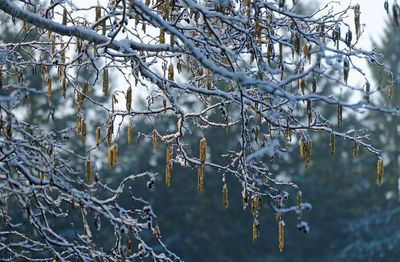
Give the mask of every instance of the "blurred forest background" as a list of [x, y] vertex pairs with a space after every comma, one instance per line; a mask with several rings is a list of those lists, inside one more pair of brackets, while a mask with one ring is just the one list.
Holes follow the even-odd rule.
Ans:
[[[111, 173], [105, 162], [98, 166], [98, 174], [112, 184], [114, 179], [120, 180], [127, 175], [127, 169], [134, 173], [149, 170], [159, 173], [152, 191], [147, 189], [146, 180], [136, 184], [130, 188], [150, 201], [157, 215], [162, 237], [170, 249], [187, 261], [254, 261], [282, 262], [287, 261], [309, 262], [320, 261], [398, 261], [400, 255], [399, 154], [399, 142], [400, 121], [397, 116], [371, 112], [357, 115], [344, 111], [343, 130], [365, 127], [372, 130], [371, 139], [376, 147], [383, 149], [385, 162], [384, 181], [381, 187], [376, 187], [376, 159], [360, 149], [357, 158], [353, 157], [353, 144], [347, 141], [337, 140], [335, 157], [331, 157], [329, 151], [329, 136], [317, 134], [313, 139], [311, 164], [306, 168], [300, 158], [298, 141], [292, 141], [288, 149], [290, 153], [284, 161], [278, 155], [273, 159], [275, 167], [282, 171], [281, 178], [292, 181], [301, 186], [304, 200], [312, 204], [312, 210], [302, 215], [311, 227], [309, 234], [305, 234], [296, 228], [296, 214], [288, 214], [285, 233], [285, 250], [280, 254], [278, 247], [278, 232], [273, 211], [265, 202], [259, 218], [261, 228], [260, 235], [256, 242], [252, 242], [252, 219], [250, 207], [243, 211], [240, 185], [227, 177], [229, 208], [224, 207], [222, 199], [222, 185], [221, 176], [216, 176], [212, 170], [205, 170], [204, 189], [200, 194], [196, 189], [197, 181], [197, 169], [191, 170], [174, 165], [172, 169], [171, 187], [167, 187], [164, 180], [165, 166], [165, 148], [161, 144], [153, 154], [151, 137], [131, 144], [119, 142], [119, 151], [124, 152]], [[29, 113], [21, 114], [43, 126], [52, 121], [59, 127], [74, 128], [73, 103], [61, 101], [70, 109], [52, 118], [46, 99], [32, 96], [30, 103], [33, 110]], [[400, 50], [398, 46], [400, 39], [399, 27], [392, 27], [388, 20], [384, 37], [372, 45], [384, 56], [382, 60], [390, 66], [396, 80], [399, 73]], [[210, 128], [206, 132], [209, 156], [223, 161], [221, 154], [227, 146], [234, 147], [238, 142], [239, 130], [230, 129], [228, 134], [224, 131]], [[381, 104], [400, 105], [400, 86], [394, 80], [394, 94], [390, 100], [381, 96]], [[133, 133], [151, 133], [151, 125], [133, 121]], [[385, 72], [375, 68], [370, 68], [374, 78], [370, 82], [377, 85], [386, 78]], [[97, 116], [91, 116], [88, 133], [89, 139], [94, 139]], [[85, 149], [71, 130], [71, 148], [77, 151]], [[18, 40], [18, 35], [3, 28], [0, 38]], [[41, 79], [39, 74], [30, 76], [31, 87], [40, 86]], [[170, 120], [166, 117], [158, 119], [156, 126], [168, 126]], [[189, 143], [197, 144], [202, 134], [193, 134]], [[331, 111], [332, 118], [336, 117], [336, 107], [323, 109]], [[61, 90], [55, 90], [54, 98], [62, 99]], [[322, 91], [329, 88], [322, 81], [318, 87]], [[187, 102], [187, 107], [196, 106], [196, 101]], [[71, 229], [66, 225], [58, 225], [54, 222], [56, 227], [65, 227], [66, 232]], [[107, 239], [96, 239], [100, 242], [107, 242]], [[140, 97], [134, 102], [140, 105]], [[107, 225], [103, 225], [102, 230], [107, 230]]]

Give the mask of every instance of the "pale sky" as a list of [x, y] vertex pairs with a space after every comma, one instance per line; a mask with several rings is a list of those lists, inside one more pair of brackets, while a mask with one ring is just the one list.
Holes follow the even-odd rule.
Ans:
[[[360, 19], [361, 24], [365, 24], [364, 31], [361, 40], [362, 47], [369, 49], [371, 48], [371, 44], [370, 39], [373, 38], [378, 39], [382, 36], [383, 28], [385, 24], [384, 22], [387, 16], [386, 12], [384, 8], [384, 0], [339, 0], [335, 1], [329, 0], [322, 0], [322, 6], [329, 2], [337, 2], [337, 4], [333, 4], [339, 9], [337, 10], [343, 9], [349, 5], [353, 5], [359, 2], [361, 11]], [[392, 5], [396, 0], [389, 0], [389, 9], [391, 14]], [[350, 25], [354, 25], [352, 13], [348, 22]], [[310, 1], [313, 2], [313, 0]]]
[[[322, 7], [329, 3], [334, 7], [334, 10], [339, 11], [345, 9], [347, 6], [352, 5], [359, 4], [361, 13], [360, 16], [360, 22], [364, 31], [359, 40], [358, 47], [367, 50], [371, 50], [375, 47], [372, 46], [371, 39], [375, 39], [375, 42], [380, 43], [380, 40], [383, 35], [386, 20], [388, 16], [384, 8], [384, 4], [385, 0], [309, 0], [310, 3], [321, 3], [319, 7]], [[370, 70], [365, 60], [359, 60], [358, 65], [366, 74], [368, 79], [372, 80]], [[351, 9], [348, 13], [348, 19], [344, 21], [350, 25], [353, 32], [353, 39], [354, 37], [354, 13]], [[355, 74], [349, 82], [352, 85], [356, 85], [361, 79], [364, 83], [360, 74]], [[388, 0], [389, 5], [390, 17], [392, 17], [392, 5], [397, 0]]]

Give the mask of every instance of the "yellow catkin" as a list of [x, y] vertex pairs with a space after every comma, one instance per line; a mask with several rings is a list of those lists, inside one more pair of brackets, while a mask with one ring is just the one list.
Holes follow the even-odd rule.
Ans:
[[226, 209], [227, 209], [229, 205], [228, 200], [228, 189], [226, 184], [224, 184], [222, 190], [222, 196], [223, 204], [225, 208]]
[[330, 156], [333, 157], [335, 153], [335, 136], [334, 134], [330, 134]]
[[301, 206], [302, 202], [302, 193], [303, 192], [299, 191], [298, 190], [296, 198], [297, 202], [297, 208], [298, 216], [301, 217], [302, 215], [302, 210]]
[[302, 94], [305, 94], [305, 87], [306, 83], [305, 78], [301, 78], [300, 82], [300, 86]]
[[96, 6], [95, 11], [95, 21], [96, 21], [100, 20], [101, 16], [101, 8], [100, 6]]
[[156, 131], [157, 130], [153, 129], [152, 136], [153, 147], [153, 151], [156, 152], [157, 140], [157, 136]]
[[255, 198], [256, 198], [254, 194], [253, 194], [250, 200], [251, 212], [254, 218], [256, 218], [257, 213], [256, 204]]
[[304, 148], [305, 142], [304, 138], [301, 138], [300, 143], [300, 155], [301, 159], [304, 159]]
[[205, 163], [206, 157], [206, 141], [204, 135], [200, 141], [200, 154], [199, 158], [201, 163], [199, 167], [198, 168], [198, 191], [200, 191], [201, 193], [203, 186], [203, 171]]
[[190, 56], [188, 55], [186, 55], [186, 69], [187, 73], [189, 73], [191, 68], [190, 65]]
[[246, 6], [247, 6], [246, 11], [246, 15], [249, 19], [251, 11], [251, 10], [250, 6], [251, 2], [250, 0], [246, 0]]
[[197, 188], [199, 192], [201, 192], [203, 188], [203, 165], [200, 165], [198, 168], [198, 183]]
[[257, 219], [254, 219], [253, 225], [252, 238], [253, 243], [255, 243], [256, 240], [259, 234], [259, 223]]
[[45, 76], [46, 68], [44, 64], [41, 64], [41, 68], [42, 78], [43, 84], [45, 84]]
[[242, 204], [244, 210], [247, 206], [248, 202], [248, 194], [246, 188], [243, 188], [242, 193]]
[[82, 89], [82, 93], [84, 94], [88, 94], [88, 82], [86, 81], [84, 81]]
[[204, 135], [200, 141], [200, 158], [199, 156], [201, 164], [204, 165], [206, 158], [206, 141]]
[[108, 69], [104, 69], [103, 74], [103, 92], [104, 96], [108, 96], [109, 81], [108, 74]]
[[77, 126], [77, 135], [79, 136], [81, 132], [81, 118], [78, 114], [77, 116], [76, 122]]
[[114, 92], [111, 96], [111, 101], [112, 113], [114, 113], [115, 109], [115, 95]]
[[74, 50], [79, 52], [77, 53], [81, 53], [82, 43], [82, 41], [78, 38], [76, 38], [76, 44], [75, 42], [76, 46], [76, 50]]
[[62, 94], [65, 99], [66, 97], [66, 77], [63, 77], [62, 82]]
[[65, 25], [67, 24], [67, 11], [65, 8], [63, 11], [63, 15], [62, 24]]
[[113, 165], [113, 150], [114, 149], [110, 148], [108, 150], [108, 164], [110, 169], [112, 169]]
[[172, 166], [171, 163], [171, 151], [169, 146], [167, 146], [166, 153], [166, 174], [165, 176], [166, 180], [166, 184], [169, 188], [170, 185], [171, 171]]
[[61, 43], [60, 47], [62, 51], [61, 52], [60, 54], [61, 62], [62, 63], [64, 64], [66, 61], [65, 54], [64, 43]]
[[110, 121], [108, 125], [107, 134], [107, 144], [110, 148], [111, 144], [113, 131], [113, 121]]
[[93, 56], [97, 56], [97, 44], [96, 42], [93, 46]]
[[128, 144], [130, 144], [132, 139], [132, 125], [133, 124], [129, 123], [127, 130]]
[[163, 29], [160, 29], [160, 31], [159, 40], [160, 44], [165, 44], [165, 33]]
[[117, 155], [118, 149], [117, 145], [114, 145], [112, 148], [113, 152], [112, 155], [112, 157], [113, 167], [114, 165], [117, 161]]
[[279, 223], [279, 251], [282, 252], [283, 252], [284, 242], [284, 223], [285, 222], [281, 221]]
[[354, 142], [353, 155], [354, 158], [358, 158], [358, 142]]
[[260, 210], [262, 207], [262, 199], [260, 195], [257, 195], [256, 200], [256, 204], [257, 210]]
[[102, 24], [102, 35], [106, 35], [106, 31], [107, 25], [106, 27], [106, 22], [105, 20]]
[[340, 105], [338, 105], [337, 110], [337, 123], [338, 127], [340, 127], [342, 120], [342, 106]]
[[379, 157], [378, 159], [377, 166], [377, 185], [380, 186], [382, 182], [383, 172], [383, 159]]
[[170, 43], [171, 47], [174, 47], [175, 40], [173, 39], [175, 39], [175, 35], [173, 34], [171, 34], [170, 37]]
[[81, 140], [82, 144], [85, 144], [86, 127], [85, 119], [83, 117], [81, 120]]
[[139, 23], [140, 21], [140, 16], [138, 12], [136, 12], [135, 17], [135, 26], [136, 28]]
[[311, 145], [312, 144], [308, 143], [304, 145], [305, 162], [305, 167], [307, 168], [311, 158]]
[[91, 183], [91, 166], [90, 159], [87, 159], [86, 164], [86, 183], [89, 184]]
[[57, 68], [59, 80], [60, 84], [62, 82], [63, 74], [63, 67], [62, 65], [58, 65]]
[[39, 175], [39, 179], [42, 180], [44, 179], [43, 171], [42, 173], [40, 170]]
[[173, 81], [174, 79], [174, 69], [172, 64], [170, 64], [168, 68], [168, 80]]
[[27, 22], [25, 21], [23, 21], [23, 30], [27, 31], [28, 30], [27, 26]]
[[99, 146], [100, 140], [101, 128], [99, 127], [97, 127], [96, 132], [96, 146]]
[[210, 72], [210, 71], [207, 67], [206, 72], [206, 87], [207, 89], [211, 89], [211, 82], [209, 78]]
[[132, 104], [132, 90], [130, 86], [127, 90], [126, 95], [126, 108], [128, 112], [129, 113], [130, 113]]
[[145, 35], [146, 32], [146, 24], [143, 20], [142, 25], [142, 30]]
[[49, 98], [51, 96], [52, 90], [52, 81], [50, 77], [47, 79], [48, 94]]

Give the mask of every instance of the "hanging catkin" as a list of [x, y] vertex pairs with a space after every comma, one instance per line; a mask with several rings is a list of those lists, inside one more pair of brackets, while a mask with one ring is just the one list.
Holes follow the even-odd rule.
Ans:
[[103, 74], [103, 92], [104, 96], [108, 96], [108, 91], [109, 85], [108, 80], [109, 82], [108, 75], [108, 69], [104, 69]]
[[226, 209], [227, 209], [229, 205], [228, 202], [228, 189], [226, 183], [224, 183], [222, 191], [223, 195], [222, 200], [223, 200], [223, 204], [225, 208]]
[[200, 141], [200, 156], [199, 158], [201, 163], [198, 168], [198, 191], [201, 192], [203, 187], [203, 171], [205, 163], [206, 155], [206, 141], [204, 135]]
[[127, 129], [128, 143], [129, 144], [130, 144], [132, 139], [132, 125], [130, 122]]
[[378, 159], [377, 166], [377, 185], [380, 186], [382, 182], [383, 172], [383, 159], [379, 157]]

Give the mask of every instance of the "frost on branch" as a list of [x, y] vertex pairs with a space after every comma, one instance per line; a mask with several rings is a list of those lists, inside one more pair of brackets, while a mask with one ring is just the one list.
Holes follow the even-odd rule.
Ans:
[[[116, 0], [94, 5], [78, 2], [0, 1], [0, 9], [13, 21], [8, 24], [23, 36], [19, 42], [0, 43], [1, 131], [1, 186], [3, 227], [0, 232], [2, 239], [0, 248], [11, 258], [26, 259], [30, 253], [48, 260], [52, 257], [59, 261], [74, 259], [93, 260], [97, 257], [112, 260], [124, 260], [149, 257], [157, 261], [180, 260], [163, 244], [157, 220], [148, 202], [126, 189], [126, 184], [134, 184], [137, 179], [149, 179], [148, 186], [152, 190], [156, 174], [150, 171], [138, 174], [129, 174], [112, 189], [96, 168], [107, 166], [113, 173], [118, 162], [118, 142], [123, 141], [121, 127], [128, 125], [127, 141], [130, 145], [135, 121], [147, 121], [149, 133], [137, 133], [136, 145], [140, 146], [140, 138], [152, 141], [154, 154], [160, 149], [159, 142], [166, 145], [166, 185], [171, 185], [174, 165], [197, 169], [198, 191], [207, 183], [207, 172], [223, 175], [223, 205], [228, 208], [226, 177], [231, 176], [242, 186], [242, 192], [229, 192], [242, 195], [244, 210], [250, 202], [253, 219], [253, 242], [257, 238], [262, 221], [257, 220], [259, 213], [268, 204], [276, 216], [279, 250], [284, 251], [284, 225], [289, 230], [292, 225], [285, 223], [284, 215], [289, 212], [297, 213], [299, 228], [308, 233], [308, 224], [301, 219], [309, 205], [296, 184], [278, 179], [282, 170], [273, 170], [274, 159], [285, 157], [289, 147], [300, 147], [300, 158], [308, 168], [312, 160], [312, 133], [322, 132], [330, 135], [330, 155], [335, 155], [335, 139], [344, 139], [354, 146], [353, 154], [356, 158], [361, 148], [371, 153], [371, 158], [378, 158], [378, 186], [382, 181], [383, 160], [379, 157], [380, 151], [372, 146], [365, 130], [343, 130], [341, 123], [344, 111], [378, 110], [388, 113], [398, 112], [374, 103], [375, 87], [356, 64], [358, 58], [380, 65], [377, 53], [359, 49], [357, 45], [363, 32], [360, 26], [360, 6], [356, 5], [334, 12], [330, 3], [311, 14], [302, 15], [295, 12], [298, 1], [197, 1]], [[66, 105], [73, 105], [74, 124], [58, 129], [49, 122], [47, 128], [20, 120], [17, 116], [26, 103], [29, 112], [29, 97], [33, 95], [44, 97], [51, 113], [48, 120], [67, 115]], [[209, 137], [214, 129], [223, 129], [228, 138], [232, 129], [239, 132], [233, 147], [227, 146], [222, 162], [214, 161]], [[113, 229], [114, 247], [103, 247], [94, 240], [103, 222]], [[81, 141], [82, 150], [78, 152], [62, 139], [72, 127]], [[25, 74], [40, 70], [44, 90], [30, 87]], [[54, 219], [71, 223], [72, 233], [67, 234], [51, 227]], [[167, 128], [160, 127], [156, 122], [161, 116], [176, 124]], [[135, 202], [134, 209], [121, 204], [122, 195]], [[327, 116], [324, 107], [337, 109], [337, 118]], [[392, 74], [388, 68], [388, 94], [392, 96]], [[343, 18], [350, 14], [354, 16], [354, 24], [347, 24]], [[201, 136], [200, 142], [187, 142], [192, 135]], [[141, 96], [146, 96], [145, 106], [135, 104]], [[365, 85], [350, 80], [356, 75], [364, 80]], [[153, 239], [144, 238], [143, 231], [150, 231]], [[100, 124], [93, 127], [93, 111]], [[19, 212], [24, 212], [19, 218], [13, 216]], [[118, 85], [112, 83], [112, 79], [118, 79]], [[334, 87], [322, 89], [328, 83]]]

